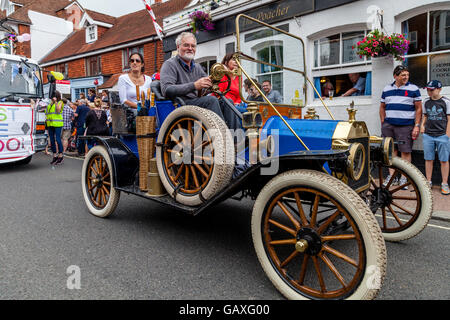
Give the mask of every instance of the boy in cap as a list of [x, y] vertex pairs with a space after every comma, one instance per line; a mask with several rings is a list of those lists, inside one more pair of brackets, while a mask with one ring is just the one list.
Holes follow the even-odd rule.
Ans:
[[449, 167], [450, 143], [450, 99], [441, 95], [442, 83], [437, 80], [431, 80], [426, 87], [428, 96], [425, 100], [423, 111], [424, 115], [421, 126], [421, 133], [423, 133], [423, 143], [426, 177], [431, 187], [431, 180], [435, 155], [435, 150], [437, 149], [441, 167], [442, 182], [441, 187], [441, 193], [445, 195], [450, 194], [450, 190], [448, 185]]

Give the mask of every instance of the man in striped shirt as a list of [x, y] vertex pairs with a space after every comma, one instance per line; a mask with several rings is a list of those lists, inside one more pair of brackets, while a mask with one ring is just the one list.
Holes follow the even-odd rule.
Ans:
[[409, 70], [404, 66], [400, 65], [395, 68], [393, 74], [395, 81], [384, 88], [381, 99], [380, 108], [380, 118], [382, 126], [382, 137], [393, 137], [398, 144], [398, 149], [401, 153], [401, 158], [407, 161], [411, 162], [411, 156], [413, 141], [418, 137], [420, 129], [420, 124], [422, 112], [422, 103], [419, 89], [416, 85], [409, 83]]

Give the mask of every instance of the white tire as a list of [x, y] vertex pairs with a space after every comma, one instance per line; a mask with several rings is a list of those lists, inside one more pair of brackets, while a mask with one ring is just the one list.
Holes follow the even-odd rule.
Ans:
[[[340, 181], [326, 174], [310, 170], [292, 170], [276, 176], [262, 189], [254, 205], [251, 224], [253, 241], [258, 258], [267, 276], [279, 291], [288, 299], [374, 299], [383, 283], [386, 270], [386, 248], [379, 226], [372, 213], [356, 192]], [[350, 232], [343, 230], [332, 232], [330, 228], [336, 221], [344, 222], [344, 227], [349, 226]], [[302, 245], [298, 245], [300, 240], [307, 243], [306, 251], [300, 252]], [[336, 256], [337, 252], [346, 257], [344, 261]], [[312, 214], [308, 217], [306, 207], [310, 206]], [[332, 272], [331, 265], [335, 266], [336, 274]], [[321, 202], [316, 200], [328, 200]], [[340, 212], [344, 215], [339, 217]]]
[[169, 194], [179, 202], [186, 205], [195, 206], [212, 197], [226, 186], [232, 178], [234, 168], [235, 154], [232, 136], [225, 123], [217, 114], [209, 110], [196, 106], [183, 106], [170, 113], [163, 123], [158, 134], [156, 153], [157, 167], [162, 183]]
[[114, 178], [112, 170], [112, 165], [110, 157], [104, 146], [94, 146], [87, 154], [83, 162], [81, 183], [83, 196], [87, 207], [90, 213], [98, 217], [104, 218], [113, 213], [116, 208], [120, 198], [120, 192], [113, 187], [114, 183]]

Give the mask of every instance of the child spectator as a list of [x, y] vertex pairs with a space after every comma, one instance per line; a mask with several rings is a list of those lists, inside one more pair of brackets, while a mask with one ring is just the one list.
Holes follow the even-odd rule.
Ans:
[[433, 168], [433, 164], [435, 157], [435, 150], [437, 150], [441, 166], [442, 183], [441, 186], [441, 193], [445, 195], [450, 194], [450, 190], [448, 185], [449, 167], [450, 141], [450, 99], [441, 95], [442, 83], [437, 80], [432, 80], [426, 85], [427, 93], [429, 97], [425, 99], [424, 109], [423, 110], [424, 116], [422, 120], [421, 131], [423, 134], [423, 144], [425, 164], [426, 177], [431, 188], [432, 183], [431, 181]]

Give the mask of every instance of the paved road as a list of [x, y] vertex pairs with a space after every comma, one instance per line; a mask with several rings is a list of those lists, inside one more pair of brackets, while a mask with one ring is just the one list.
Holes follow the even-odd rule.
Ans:
[[[0, 166], [0, 299], [251, 299], [283, 299], [264, 274], [254, 252], [250, 230], [251, 201], [228, 201], [198, 217], [192, 217], [169, 211], [164, 207], [142, 198], [123, 194], [115, 214], [105, 220], [90, 215], [85, 207], [81, 193], [80, 179], [82, 162], [78, 159], [66, 159], [64, 164], [52, 170], [49, 156], [38, 154], [28, 166]], [[433, 219], [427, 228], [418, 236], [402, 243], [387, 243], [388, 255], [388, 269], [386, 278], [378, 299], [450, 299], [450, 272], [448, 266], [450, 259], [450, 223]], [[78, 282], [70, 281], [80, 271], [80, 289], [76, 289]]]

